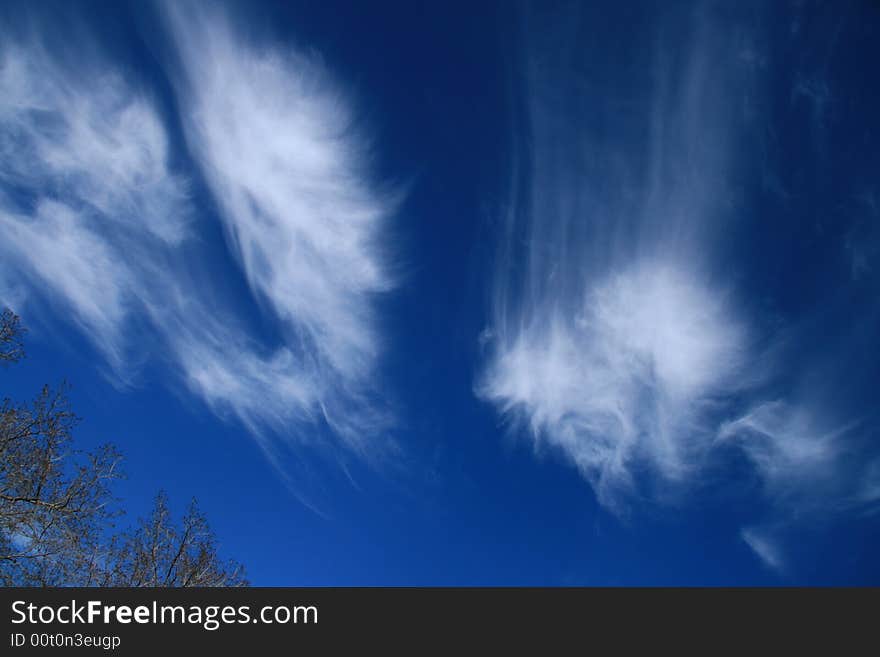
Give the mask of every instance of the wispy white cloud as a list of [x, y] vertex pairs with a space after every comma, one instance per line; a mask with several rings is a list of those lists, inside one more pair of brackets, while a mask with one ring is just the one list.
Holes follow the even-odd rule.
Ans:
[[188, 217], [186, 211], [187, 181], [168, 169], [169, 144], [165, 129], [150, 96], [123, 78], [121, 73], [96, 60], [64, 64], [34, 37], [26, 43], [11, 40], [3, 45], [0, 84], [5, 91], [0, 114], [3, 126], [0, 154], [4, 161], [0, 173], [5, 183], [31, 189], [38, 186], [41, 194], [66, 200], [81, 210], [100, 215], [103, 221], [119, 222], [150, 233], [173, 245], [185, 237]]
[[179, 55], [179, 68], [175, 74], [187, 139], [220, 206], [220, 212], [230, 247], [236, 255], [255, 295], [280, 322], [297, 355], [289, 351], [280, 358], [298, 369], [309, 368], [327, 420], [353, 439], [365, 428], [350, 426], [340, 409], [333, 402], [342, 397], [352, 401], [370, 386], [381, 345], [373, 309], [377, 294], [391, 289], [383, 229], [396, 206], [393, 196], [380, 193], [370, 181], [367, 144], [355, 125], [350, 102], [317, 57], [270, 45], [258, 45], [237, 34], [223, 15], [197, 7], [168, 3], [166, 8]]
[[252, 431], [271, 454], [279, 444], [326, 443], [327, 431], [300, 431], [301, 423], [326, 424], [346, 448], [371, 459], [382, 449], [371, 439], [390, 422], [375, 382], [380, 343], [373, 307], [375, 294], [391, 288], [384, 261], [382, 231], [394, 205], [373, 190], [348, 103], [319, 64], [279, 45], [260, 47], [235, 37], [220, 17], [175, 14], [172, 22], [179, 41], [179, 106], [192, 150], [218, 202], [227, 236], [268, 324], [282, 326], [281, 344], [265, 344], [251, 336], [223, 284], [210, 273], [211, 259], [198, 233], [213, 219], [191, 201], [191, 180], [172, 167], [169, 134], [159, 105], [108, 60], [95, 54], [69, 65], [41, 42], [37, 34], [3, 46], [0, 56], [0, 229], [0, 281], [2, 298], [72, 319], [108, 358], [115, 380], [128, 382], [142, 356], [163, 360], [187, 387], [220, 414], [234, 417]]
[[[739, 212], [745, 206], [747, 148], [763, 135], [756, 111], [765, 102], [759, 93], [768, 62], [750, 25], [726, 14], [721, 24], [711, 11], [664, 12], [670, 21], [650, 22], [652, 33], [633, 32], [634, 42], [655, 42], [655, 49], [629, 51], [634, 64], [612, 79], [590, 74], [605, 67], [601, 59], [621, 46], [601, 30], [592, 30], [587, 8], [544, 13], [539, 7], [523, 18], [528, 46], [523, 80], [525, 116], [512, 138], [527, 136], [505, 219], [492, 290], [493, 315], [484, 335], [487, 361], [475, 389], [538, 446], [554, 446], [580, 470], [606, 508], [625, 515], [638, 500], [672, 501], [726, 469], [717, 465], [735, 450], [747, 457], [765, 496], [766, 514], [758, 520], [775, 531], [742, 530], [742, 539], [774, 570], [784, 569], [784, 551], [776, 537], [788, 522], [853, 507], [865, 500], [870, 476], [853, 460], [851, 446], [864, 427], [836, 412], [819, 380], [781, 383], [779, 375], [781, 339], [768, 328], [773, 322], [757, 316], [736, 277], [748, 267], [729, 240], [750, 224]], [[743, 42], [749, 43], [749, 57], [741, 56]]]
[[781, 574], [785, 573], [786, 565], [781, 548], [774, 540], [771, 536], [762, 531], [758, 528], [744, 528], [740, 535], [742, 539], [748, 546], [768, 568]]
[[633, 495], [645, 495], [635, 474], [648, 468], [670, 486], [694, 473], [713, 444], [723, 404], [759, 375], [748, 362], [753, 336], [726, 279], [712, 256], [712, 245], [731, 220], [728, 205], [736, 169], [736, 136], [744, 121], [726, 95], [747, 85], [751, 68], [706, 21], [694, 21], [693, 40], [683, 64], [671, 65], [669, 52], [656, 48], [653, 75], [643, 77], [649, 92], [621, 92], [613, 83], [600, 90], [582, 82], [571, 60], [574, 35], [570, 23], [589, 20], [582, 16], [536, 14], [528, 18], [530, 47], [525, 81], [529, 126], [517, 129], [530, 135], [527, 206], [512, 206], [494, 285], [489, 363], [477, 387], [478, 394], [496, 404], [508, 416], [525, 419], [536, 442], [560, 446], [586, 476], [603, 504], [622, 512]]
[[179, 244], [187, 235], [190, 217], [186, 179], [168, 168], [168, 138], [150, 96], [124, 80], [121, 73], [93, 58], [71, 64], [50, 53], [35, 34], [25, 40], [8, 40], [0, 50], [0, 181], [0, 220], [4, 227], [2, 279], [5, 299], [50, 299], [64, 304], [63, 310], [88, 333], [119, 375], [124, 375], [126, 343], [124, 332], [127, 317], [149, 286], [146, 281], [139, 281], [128, 245], [143, 241], [142, 249], [166, 249]]
[[808, 491], [815, 494], [821, 491], [828, 492], [837, 484], [841, 469], [839, 461], [843, 444], [841, 438], [855, 429], [858, 423], [853, 421], [841, 426], [828, 427], [826, 418], [821, 417], [807, 404], [794, 404], [778, 401], [760, 401], [739, 417], [722, 423], [718, 432], [718, 441], [733, 441], [747, 454], [762, 477], [770, 495], [777, 498], [785, 498]]
[[[0, 211], [0, 222], [4, 236], [2, 250], [6, 266], [16, 268], [19, 285], [26, 280], [32, 289], [42, 289], [64, 301], [73, 318], [102, 345], [115, 364], [119, 364], [122, 338], [120, 332], [126, 316], [125, 301], [130, 286], [129, 271], [105, 240], [94, 232], [76, 210], [58, 201], [41, 199], [30, 216], [18, 215], [5, 210]], [[12, 273], [7, 270], [7, 277], [12, 278]]]
[[718, 432], [716, 447], [733, 444], [748, 457], [759, 477], [767, 507], [758, 514], [761, 523], [743, 529], [740, 536], [765, 565], [782, 575], [791, 574], [787, 548], [792, 546], [791, 531], [803, 525], [815, 529], [844, 514], [871, 512], [878, 500], [876, 485], [876, 461], [852, 449], [853, 438], [865, 434], [865, 427], [857, 419], [837, 424], [821, 403], [801, 400], [791, 402], [758, 400], [740, 416], [722, 423]]
[[500, 350], [479, 387], [480, 394], [498, 404], [507, 413], [525, 416], [535, 437], [563, 448], [590, 481], [603, 504], [616, 507], [620, 493], [635, 492], [632, 471], [639, 460], [651, 461], [669, 479], [682, 479], [714, 439], [714, 428], [708, 417], [717, 412], [721, 397], [735, 390], [744, 364], [746, 333], [722, 297], [713, 293], [696, 277], [666, 264], [650, 263], [609, 275], [587, 291], [581, 304], [568, 313], [551, 311], [529, 319]]

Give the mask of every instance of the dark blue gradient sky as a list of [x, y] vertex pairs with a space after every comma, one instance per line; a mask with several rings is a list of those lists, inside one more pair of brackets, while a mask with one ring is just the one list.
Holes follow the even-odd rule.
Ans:
[[880, 584], [880, 446], [878, 442], [880, 190], [879, 10], [877, 3], [556, 2], [39, 3], [2, 2], [0, 14], [0, 300], [17, 310], [30, 330], [26, 363], [1, 373], [5, 394], [24, 399], [45, 382], [70, 381], [82, 448], [112, 440], [123, 450], [128, 477], [117, 488], [129, 521], [147, 512], [157, 489], [167, 489], [178, 512], [195, 495], [219, 536], [223, 554], [242, 560], [256, 585], [611, 585]]

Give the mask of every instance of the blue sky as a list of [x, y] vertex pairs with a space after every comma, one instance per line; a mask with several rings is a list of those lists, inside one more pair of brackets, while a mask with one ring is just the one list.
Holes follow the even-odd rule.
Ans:
[[880, 584], [880, 445], [877, 441], [880, 215], [880, 91], [875, 83], [880, 14], [873, 3], [316, 3], [3, 3], [0, 14], [0, 296], [30, 327], [27, 363], [2, 375], [12, 396], [25, 399], [44, 382], [71, 381], [82, 447], [113, 440], [125, 454], [128, 478], [117, 487], [130, 520], [146, 512], [160, 487], [180, 509], [195, 495], [220, 536], [222, 553], [241, 560], [257, 585], [543, 584], [547, 585]]

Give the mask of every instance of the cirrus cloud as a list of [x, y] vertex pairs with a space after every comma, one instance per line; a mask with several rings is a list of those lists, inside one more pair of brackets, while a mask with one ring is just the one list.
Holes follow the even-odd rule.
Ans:
[[[167, 364], [186, 388], [220, 414], [240, 420], [274, 456], [279, 446], [341, 447], [371, 460], [388, 444], [374, 439], [392, 421], [376, 381], [381, 342], [374, 306], [377, 295], [392, 288], [383, 241], [385, 227], [396, 207], [371, 181], [361, 138], [351, 125], [355, 112], [326, 69], [283, 44], [256, 44], [233, 32], [221, 14], [184, 14], [166, 5], [178, 56], [169, 75], [177, 85], [179, 116], [198, 169], [185, 171], [186, 149], [172, 142], [169, 116], [148, 88], [86, 41], [81, 60], [69, 61], [37, 31], [4, 44], [0, 53], [0, 224], [6, 237], [0, 244], [0, 292], [4, 301], [51, 318], [65, 317], [81, 328], [105, 356], [115, 382], [130, 383], [144, 357]], [[218, 218], [253, 296], [244, 303], [230, 294], [215, 275], [216, 259], [206, 238]], [[193, 179], [205, 179], [220, 211], [218, 217], [197, 198]], [[257, 323], [280, 335], [272, 343], [253, 335]], [[299, 431], [303, 425], [328, 425], [331, 431]]]
[[[786, 352], [814, 341], [816, 315], [781, 319], [770, 291], [750, 289], [744, 280], [756, 258], [784, 264], [784, 254], [768, 248], [774, 217], [747, 211], [763, 181], [754, 181], [754, 170], [781, 177], [766, 160], [766, 135], [772, 133], [766, 76], [773, 63], [763, 48], [759, 17], [702, 6], [682, 6], [631, 24], [629, 15], [596, 18], [586, 6], [547, 11], [536, 5], [523, 10], [525, 53], [521, 81], [523, 115], [511, 138], [518, 146], [491, 289], [492, 313], [483, 341], [488, 353], [474, 389], [539, 448], [550, 445], [578, 468], [604, 507], [624, 516], [643, 502], [683, 502], [682, 492], [709, 489], [713, 478], [733, 477], [743, 455], [760, 486], [762, 510], [738, 536], [772, 569], [785, 571], [784, 533], [789, 526], [863, 508], [875, 489], [877, 456], [869, 441], [876, 417], [859, 417], [835, 401], [832, 382], [869, 369], [871, 361], [847, 369]], [[864, 345], [863, 332], [877, 323], [870, 306], [845, 339], [827, 339], [826, 348], [844, 363], [851, 345]], [[630, 64], [613, 66], [618, 75], [606, 77], [607, 59], [620, 55]], [[804, 94], [802, 82], [794, 79], [794, 94]], [[834, 305], [823, 293], [816, 307]], [[790, 112], [789, 98], [782, 93], [782, 106]]]

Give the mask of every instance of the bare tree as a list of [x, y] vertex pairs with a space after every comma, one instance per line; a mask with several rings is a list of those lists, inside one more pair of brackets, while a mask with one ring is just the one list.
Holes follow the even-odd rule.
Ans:
[[4, 309], [0, 315], [0, 362], [7, 363], [14, 363], [21, 359], [24, 355], [22, 338], [24, 333], [24, 329], [21, 325], [19, 316], [8, 309]]
[[205, 518], [193, 500], [179, 527], [174, 523], [169, 510], [167, 496], [164, 492], [160, 492], [156, 499], [153, 512], [136, 530], [123, 536], [119, 543], [116, 560], [110, 573], [111, 582], [113, 586], [187, 587], [247, 586], [242, 566], [234, 562], [222, 562], [216, 554], [216, 539]]
[[[120, 476], [120, 455], [111, 444], [86, 454], [73, 448], [72, 431], [78, 420], [70, 408], [65, 384], [53, 391], [46, 385], [32, 404], [16, 404], [6, 398], [0, 406], [0, 584], [7, 586], [82, 586], [105, 585], [134, 586], [221, 586], [246, 584], [240, 564], [220, 562], [216, 550], [216, 539], [193, 501], [180, 529], [173, 524], [165, 495], [160, 493], [153, 514], [134, 531], [114, 535], [114, 518], [120, 514], [110, 490], [111, 483]], [[5, 310], [0, 317], [0, 362], [15, 363], [23, 357], [21, 320], [13, 313]]]
[[112, 446], [107, 445], [90, 454], [79, 454], [72, 448], [71, 430], [78, 420], [70, 410], [63, 386], [55, 392], [45, 386], [32, 405], [15, 406], [7, 398], [0, 409], [0, 562], [0, 577], [5, 585], [89, 585], [100, 558], [101, 534], [113, 514], [108, 505], [112, 500], [108, 486], [110, 481], [119, 476], [117, 469], [120, 458]]

